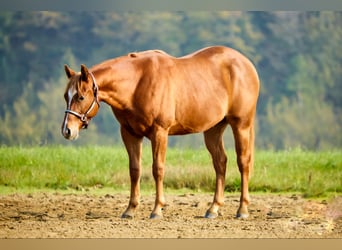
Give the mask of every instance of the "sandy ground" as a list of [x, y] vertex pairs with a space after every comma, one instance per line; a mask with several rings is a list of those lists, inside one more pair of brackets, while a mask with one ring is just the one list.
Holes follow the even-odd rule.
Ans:
[[249, 219], [239, 220], [234, 218], [238, 203], [239, 196], [226, 194], [225, 204], [218, 219], [208, 219], [202, 218], [212, 199], [212, 194], [192, 194], [166, 195], [167, 205], [164, 210], [164, 218], [160, 220], [150, 220], [149, 215], [154, 203], [154, 195], [142, 195], [141, 204], [134, 219], [121, 219], [120, 216], [125, 209], [128, 201], [128, 195], [116, 194], [99, 195], [85, 194], [33, 193], [35, 194], [13, 194], [0, 196], [0, 238], [342, 238], [342, 197], [337, 197], [328, 201], [306, 200], [297, 195], [251, 194], [252, 202], [250, 206], [250, 215]]

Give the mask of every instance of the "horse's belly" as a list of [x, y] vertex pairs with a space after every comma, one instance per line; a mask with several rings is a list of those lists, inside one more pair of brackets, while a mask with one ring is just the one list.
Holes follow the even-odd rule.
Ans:
[[178, 124], [175, 125], [170, 127], [169, 131], [169, 135], [182, 135], [196, 133], [200, 132], [188, 127], [183, 127], [182, 125]]
[[226, 117], [226, 111], [222, 108], [214, 109], [212, 107], [207, 110], [202, 110], [202, 112], [195, 112], [197, 111], [189, 112], [180, 116], [178, 116], [174, 124], [170, 127], [169, 132], [170, 135], [179, 135], [195, 133], [203, 132], [209, 129], [214, 126], [220, 122]]

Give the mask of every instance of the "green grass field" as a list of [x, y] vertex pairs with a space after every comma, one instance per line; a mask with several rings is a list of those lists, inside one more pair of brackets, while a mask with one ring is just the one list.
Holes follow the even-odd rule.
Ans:
[[[87, 190], [109, 188], [115, 191], [128, 191], [130, 186], [127, 155], [124, 147], [109, 147], [95, 146], [89, 147], [50, 146], [46, 147], [0, 147], [0, 193], [13, 192], [19, 192], [27, 190]], [[276, 152], [268, 151], [256, 151], [254, 171], [250, 182], [250, 192], [289, 192], [300, 193], [307, 197], [323, 197], [331, 195], [340, 195], [342, 191], [342, 151], [338, 150], [323, 152], [315, 152], [293, 149], [294, 150]], [[184, 149], [168, 148], [166, 170], [164, 185], [170, 191], [182, 189], [192, 190], [196, 192], [213, 192], [215, 182], [215, 175], [209, 154], [205, 149]], [[226, 177], [226, 192], [238, 192], [240, 187], [240, 178], [234, 151], [228, 150], [229, 160]], [[141, 184], [143, 191], [154, 192], [154, 187], [151, 165], [151, 153], [149, 145], [144, 145], [143, 162], [143, 170]]]

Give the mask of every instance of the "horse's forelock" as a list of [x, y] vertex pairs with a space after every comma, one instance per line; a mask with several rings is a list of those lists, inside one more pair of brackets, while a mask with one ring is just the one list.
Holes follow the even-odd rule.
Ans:
[[80, 74], [77, 74], [70, 78], [65, 90], [66, 95], [68, 93], [70, 89], [75, 89], [77, 93], [78, 91], [79, 93], [80, 85], [79, 87], [80, 83], [79, 85]]

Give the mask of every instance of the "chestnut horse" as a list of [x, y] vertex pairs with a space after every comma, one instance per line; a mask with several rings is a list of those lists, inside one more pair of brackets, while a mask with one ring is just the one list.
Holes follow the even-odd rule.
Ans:
[[162, 218], [162, 208], [165, 203], [163, 188], [164, 168], [168, 139], [168, 135], [181, 135], [185, 134], [203, 132], [206, 146], [211, 155], [216, 174], [216, 187], [213, 202], [205, 214], [205, 218], [215, 218], [218, 214], [219, 207], [223, 205], [227, 157], [224, 149], [223, 134], [227, 125], [231, 125], [234, 136], [238, 167], [241, 175], [241, 192], [240, 203], [236, 217], [245, 219], [248, 215], [249, 194], [248, 187], [249, 176], [253, 166], [254, 136], [254, 121], [259, 90], [259, 80], [255, 67], [246, 57], [233, 49], [221, 46], [215, 46], [202, 49], [184, 57], [175, 58], [160, 50], [155, 50], [133, 53], [103, 62], [88, 69], [85, 65], [81, 65], [81, 72], [76, 72], [65, 65], [66, 74], [69, 80], [64, 96], [67, 106], [61, 132], [66, 139], [73, 140], [77, 138], [81, 128], [86, 128], [90, 119], [96, 115], [100, 106], [99, 102], [105, 102], [110, 106], [121, 127], [121, 136], [128, 153], [131, 187], [129, 205], [121, 217], [126, 218], [133, 218], [134, 212], [139, 203], [140, 194], [141, 159], [143, 136], [151, 140], [153, 160], [153, 175], [156, 186], [156, 195], [155, 204], [150, 218]]

